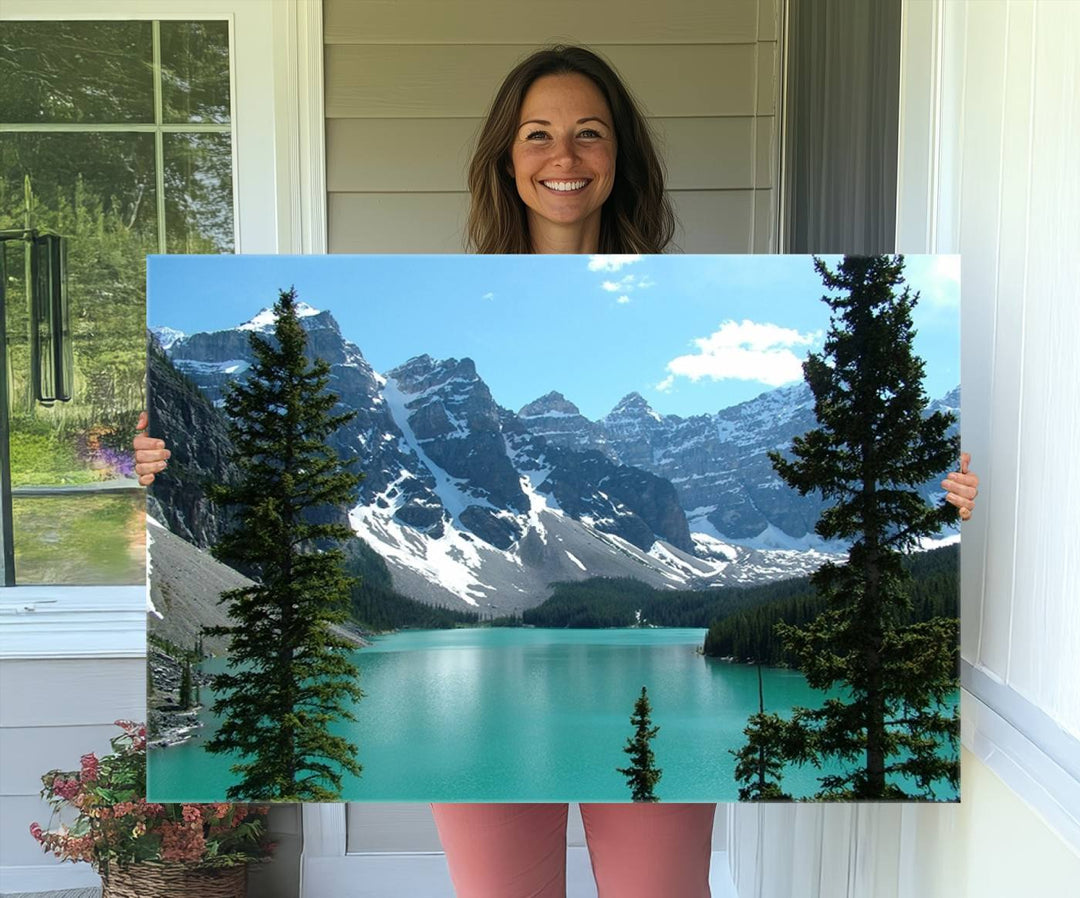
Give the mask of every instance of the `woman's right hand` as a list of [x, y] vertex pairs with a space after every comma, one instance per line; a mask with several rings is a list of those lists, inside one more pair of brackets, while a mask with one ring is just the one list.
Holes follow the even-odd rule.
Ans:
[[148, 413], [144, 411], [140, 413], [137, 425], [137, 434], [133, 440], [133, 446], [135, 458], [135, 471], [140, 485], [149, 486], [154, 480], [156, 474], [164, 470], [171, 455], [163, 440], [149, 437], [143, 433], [148, 427]]

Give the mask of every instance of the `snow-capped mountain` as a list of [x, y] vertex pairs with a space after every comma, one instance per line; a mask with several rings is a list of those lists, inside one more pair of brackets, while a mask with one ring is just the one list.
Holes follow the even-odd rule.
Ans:
[[[682, 418], [658, 415], [639, 394], [629, 394], [603, 421], [591, 422], [561, 394], [549, 393], [515, 413], [499, 406], [471, 359], [412, 358], [382, 375], [374, 371], [356, 345], [344, 339], [332, 314], [301, 304], [310, 357], [324, 358], [331, 366], [331, 388], [356, 416], [335, 435], [335, 446], [344, 457], [357, 457], [364, 475], [357, 506], [347, 512], [352, 528], [386, 560], [398, 591], [431, 602], [459, 602], [507, 611], [540, 604], [555, 581], [598, 576], [632, 576], [659, 587], [690, 588], [719, 583], [747, 583], [810, 572], [832, 552], [809, 532], [821, 507], [781, 486], [765, 454], [813, 425], [812, 402], [804, 385], [782, 388], [716, 414]], [[227, 382], [250, 376], [250, 332], [272, 333], [273, 314], [266, 309], [234, 330], [178, 336], [166, 350], [171, 363], [220, 407]]]
[[149, 329], [161, 347], [167, 350], [176, 342], [186, 336], [184, 332], [170, 327], [151, 327]]

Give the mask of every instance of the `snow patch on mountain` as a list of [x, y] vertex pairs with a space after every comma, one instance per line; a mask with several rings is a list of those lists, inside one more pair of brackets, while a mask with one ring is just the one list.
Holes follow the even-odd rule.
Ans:
[[[273, 330], [276, 324], [276, 314], [272, 308], [264, 308], [249, 321], [238, 326], [236, 330], [247, 331], [269, 332]], [[298, 318], [304, 318], [319, 315], [321, 311], [302, 301], [295, 303], [295, 310]]]
[[387, 403], [395, 423], [401, 432], [407, 450], [415, 454], [422, 464], [434, 476], [436, 483], [435, 492], [445, 508], [451, 515], [455, 524], [459, 523], [461, 513], [470, 506], [478, 505], [495, 510], [494, 505], [485, 498], [475, 496], [464, 488], [465, 481], [452, 477], [443, 469], [430, 459], [422, 447], [410, 424], [410, 412], [406, 405], [415, 398], [415, 394], [407, 394], [402, 392], [394, 378], [388, 378], [383, 388], [383, 398]]
[[250, 367], [250, 362], [243, 359], [231, 359], [219, 362], [192, 360], [194, 359], [176, 359], [173, 363], [176, 368], [186, 375], [225, 375], [234, 376], [247, 371]]
[[183, 339], [187, 336], [183, 331], [165, 326], [153, 326], [148, 329], [154, 335], [162, 349], [169, 350], [173, 344]]

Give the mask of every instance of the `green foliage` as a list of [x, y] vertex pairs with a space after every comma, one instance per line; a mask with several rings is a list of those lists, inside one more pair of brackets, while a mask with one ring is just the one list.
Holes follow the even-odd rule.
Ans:
[[189, 710], [192, 706], [192, 678], [191, 665], [190, 661], [184, 661], [179, 690], [179, 705], [184, 710]]
[[793, 735], [784, 720], [777, 715], [760, 712], [750, 717], [744, 732], [748, 742], [737, 751], [731, 752], [736, 756], [735, 781], [745, 784], [739, 787], [739, 801], [789, 801], [793, 798], [783, 791], [781, 783], [785, 757], [798, 749], [787, 741]]
[[810, 579], [826, 608], [805, 625], [779, 624], [776, 631], [811, 687], [823, 691], [841, 685], [845, 698], [831, 698], [819, 709], [795, 708], [789, 721], [758, 721], [751, 738], [770, 755], [803, 765], [833, 758], [845, 765], [844, 772], [821, 777], [820, 798], [872, 800], [910, 798], [894, 781], [902, 775], [914, 779], [918, 797], [933, 798], [936, 781], [958, 787], [958, 717], [943, 710], [958, 686], [958, 622], [952, 617], [905, 623], [912, 610], [911, 577], [901, 561], [918, 541], [957, 519], [951, 505], [927, 506], [915, 488], [948, 468], [958, 455], [958, 440], [946, 436], [953, 416], [940, 413], [924, 416], [923, 363], [912, 351], [911, 311], [917, 299], [903, 283], [903, 257], [846, 257], [834, 273], [819, 259], [814, 263], [829, 293], [823, 298], [833, 311], [822, 355], [810, 354], [803, 370], [814, 397], [818, 428], [794, 440], [790, 459], [772, 452], [773, 465], [784, 480], [803, 494], [815, 490], [834, 503], [820, 517], [816, 530], [823, 538], [853, 540], [847, 564], [826, 563]]
[[662, 770], [656, 766], [651, 741], [658, 734], [659, 726], [653, 726], [651, 722], [651, 707], [646, 689], [643, 685], [639, 698], [635, 701], [631, 722], [635, 729], [634, 735], [627, 738], [627, 743], [623, 750], [630, 758], [630, 766], [616, 770], [625, 776], [631, 791], [633, 801], [650, 802], [660, 801], [655, 794], [655, 786], [662, 775]]
[[[776, 625], [781, 622], [798, 627], [808, 624], [827, 608], [826, 598], [813, 591], [808, 580], [802, 579], [806, 589], [793, 597], [748, 608], [718, 619], [711, 624], [704, 643], [704, 655], [731, 659], [742, 662], [757, 662], [766, 664], [796, 666], [797, 658], [785, 648], [784, 643], [776, 631]], [[957, 612], [959, 551], [955, 544], [905, 557], [903, 567], [911, 574], [911, 607], [899, 611], [899, 622], [906, 624], [929, 620], [936, 617], [956, 618]]]
[[41, 796], [54, 810], [50, 825], [59, 818], [65, 821], [55, 830], [46, 830], [36, 822], [30, 825], [30, 833], [45, 851], [64, 861], [88, 862], [105, 877], [113, 866], [121, 868], [148, 862], [179, 863], [203, 869], [227, 867], [268, 859], [273, 849], [267, 833], [267, 809], [225, 804], [159, 804], [146, 801], [146, 727], [127, 720], [117, 720], [122, 733], [110, 740], [113, 751], [99, 758], [94, 753], [84, 754], [78, 771], [51, 770], [42, 776]]
[[234, 625], [207, 629], [206, 634], [230, 637], [228, 672], [214, 677], [218, 697], [212, 710], [224, 720], [206, 747], [209, 752], [236, 752], [244, 759], [230, 768], [242, 778], [227, 791], [230, 798], [331, 801], [338, 799], [343, 773], [360, 774], [356, 747], [327, 727], [352, 718], [347, 702], [361, 699], [357, 669], [349, 657], [352, 646], [331, 629], [347, 619], [350, 586], [339, 545], [353, 537], [347, 525], [327, 521], [328, 511], [353, 503], [359, 478], [338, 457], [326, 441], [352, 414], [334, 414], [337, 397], [326, 390], [330, 367], [321, 359], [310, 365], [305, 358], [306, 336], [296, 314], [296, 291], [283, 291], [274, 307], [277, 318], [273, 343], [253, 333], [250, 338], [254, 361], [249, 381], [232, 386], [225, 400], [240, 482], [217, 489], [215, 499], [238, 510], [237, 525], [214, 548], [214, 555], [252, 577], [254, 585], [221, 594]]
[[552, 595], [542, 604], [523, 613], [523, 623], [540, 627], [601, 628], [637, 626], [637, 611], [652, 625], [673, 627], [708, 627], [712, 621], [744, 608], [797, 595], [808, 590], [807, 578], [794, 578], [751, 587], [724, 587], [702, 590], [679, 591], [654, 588], [633, 578], [591, 578], [580, 581], [554, 583]]

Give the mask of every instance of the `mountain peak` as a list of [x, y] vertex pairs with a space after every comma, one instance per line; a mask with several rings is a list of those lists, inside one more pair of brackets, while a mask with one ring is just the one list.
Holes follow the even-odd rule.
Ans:
[[[237, 330], [267, 332], [273, 330], [276, 323], [276, 316], [272, 308], [263, 308], [250, 320], [238, 326]], [[330, 318], [329, 313], [324, 313], [304, 302], [300, 301], [295, 303], [296, 316], [301, 319], [324, 315]]]
[[618, 417], [648, 417], [660, 422], [663, 418], [652, 409], [647, 400], [636, 391], [630, 393], [623, 397], [607, 417], [611, 418]]
[[575, 404], [567, 400], [564, 395], [557, 391], [553, 391], [523, 406], [518, 413], [520, 417], [527, 418], [543, 417], [552, 415], [567, 416], [578, 416], [582, 413]]
[[455, 381], [469, 383], [480, 380], [477, 374], [473, 360], [467, 357], [461, 359], [453, 358], [438, 360], [426, 354], [412, 358], [387, 372], [388, 376], [393, 378], [405, 392], [415, 393]]

